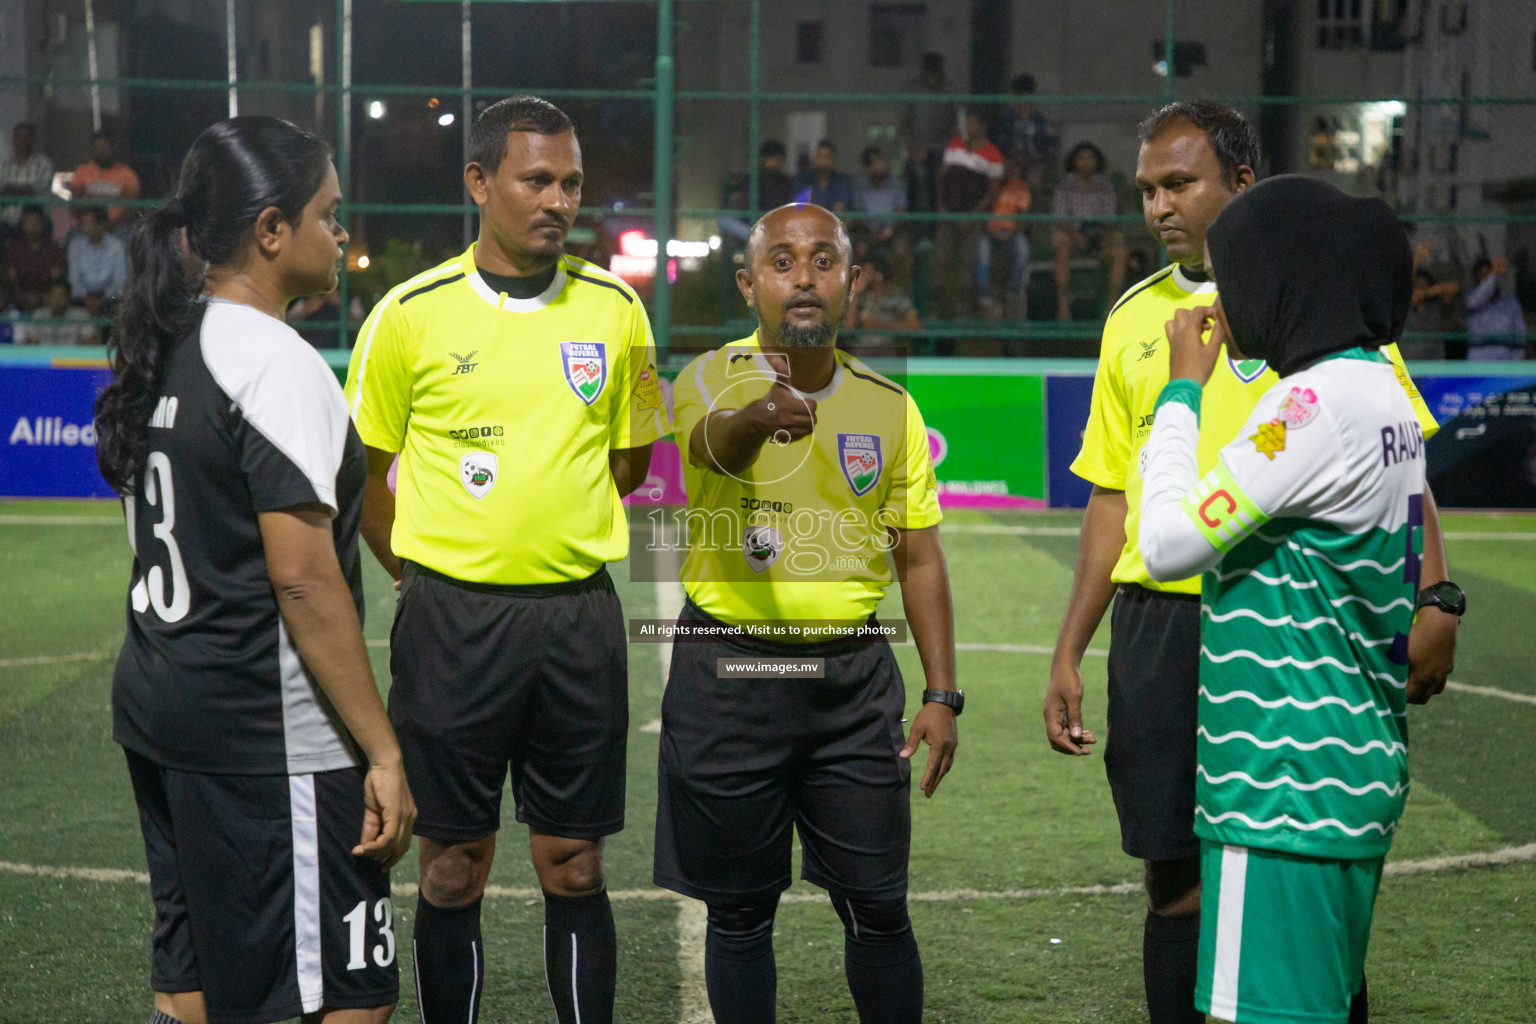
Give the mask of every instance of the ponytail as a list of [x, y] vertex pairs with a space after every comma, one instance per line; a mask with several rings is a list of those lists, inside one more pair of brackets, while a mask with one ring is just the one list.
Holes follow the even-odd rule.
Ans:
[[115, 320], [108, 354], [114, 377], [96, 400], [97, 460], [104, 478], [120, 494], [129, 495], [148, 458], [148, 424], [163, 388], [166, 365], [174, 348], [196, 332], [205, 307], [200, 300], [208, 268], [236, 267], [246, 254], [254, 222], [263, 209], [276, 207], [290, 224], [298, 224], [303, 210], [323, 182], [330, 165], [330, 150], [320, 138], [286, 121], [266, 116], [245, 116], [219, 122], [200, 133], [184, 161], [177, 196], [137, 225], [131, 235], [129, 280]]
[[148, 455], [148, 424], [161, 391], [165, 366], [172, 348], [189, 333], [199, 318], [202, 274], [196, 271], [181, 247], [181, 234], [187, 220], [180, 199], [175, 199], [135, 225], [131, 236], [129, 280], [115, 318], [108, 354], [114, 377], [94, 402], [98, 465], [104, 478], [120, 494], [128, 494]]

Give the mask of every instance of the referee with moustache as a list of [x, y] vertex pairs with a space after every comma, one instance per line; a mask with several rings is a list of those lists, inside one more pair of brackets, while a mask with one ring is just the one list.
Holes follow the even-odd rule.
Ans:
[[[756, 334], [699, 357], [679, 375], [673, 401], [689, 502], [689, 549], [681, 571], [687, 597], [676, 639], [662, 713], [655, 882], [707, 903], [706, 985], [716, 1024], [771, 1024], [775, 1019], [776, 971], [772, 939], [779, 894], [791, 884], [792, 838], [798, 829], [805, 880], [826, 888], [845, 927], [845, 974], [863, 1024], [917, 1024], [922, 1016], [924, 974], [906, 903], [910, 833], [909, 760], [923, 741], [931, 748], [919, 787], [930, 797], [952, 764], [963, 697], [955, 685], [952, 605], [938, 529], [940, 515], [925, 425], [906, 391], [834, 346], [858, 272], [843, 224], [819, 205], [795, 204], [765, 214], [750, 234], [737, 283], [759, 320]], [[788, 628], [875, 625], [872, 614], [894, 577], [902, 580], [901, 596], [929, 686], [904, 741], [905, 685], [888, 641], [773, 633]], [[731, 676], [730, 661], [754, 665], [760, 677]], [[821, 672], [814, 678], [788, 671], [807, 662]]]
[[[473, 125], [465, 182], [482, 215], [478, 241], [467, 252], [397, 287], [372, 311], [353, 353], [346, 390], [357, 429], [369, 451], [361, 533], [401, 589], [392, 636], [389, 711], [419, 803], [420, 890], [413, 942], [420, 1004], [426, 1021], [475, 1021], [485, 978], [480, 907], [496, 846], [502, 788], [510, 770], [517, 820], [528, 826], [531, 858], [545, 896], [545, 975], [560, 1023], [608, 1024], [614, 1011], [616, 940], [602, 866], [602, 839], [623, 827], [628, 719], [626, 644], [620, 604], [605, 566], [628, 552], [628, 528], [620, 500], [646, 477], [652, 443], [668, 431], [646, 314], [632, 289], [606, 271], [562, 253], [564, 239], [578, 211], [582, 185], [581, 152], [571, 119], [545, 100], [521, 95], [486, 107]], [[399, 453], [398, 490], [391, 494], [386, 474]]]
[[[1164, 326], [1179, 309], [1208, 306], [1216, 300], [1216, 286], [1204, 273], [1205, 230], [1232, 198], [1255, 181], [1260, 155], [1257, 135], [1239, 111], [1205, 100], [1161, 107], [1141, 124], [1137, 176], [1147, 227], [1174, 263], [1132, 287], [1107, 318], [1083, 447], [1071, 470], [1094, 485], [1083, 520], [1071, 594], [1057, 640], [1044, 707], [1046, 735], [1055, 751], [1086, 756], [1097, 737], [1083, 726], [1081, 659], [1112, 600], [1105, 765], [1120, 822], [1123, 851], [1143, 861], [1149, 903], [1143, 949], [1146, 996], [1151, 1024], [1202, 1024], [1205, 1016], [1194, 1008], [1200, 913], [1200, 845], [1193, 832], [1201, 624], [1200, 579], [1156, 583], [1145, 570], [1136, 537], [1140, 510], [1142, 447], [1152, 432], [1154, 405], [1169, 376]], [[1204, 390], [1198, 451], [1200, 472], [1206, 473], [1278, 376], [1262, 362], [1223, 355]], [[1433, 605], [1422, 608], [1410, 636], [1409, 700], [1421, 703], [1445, 687], [1454, 654], [1457, 615]], [[1425, 488], [1423, 575], [1426, 585], [1446, 580], [1446, 561], [1434, 498]], [[1438, 427], [1410, 380], [1395, 345], [1384, 348], [1428, 438]], [[1351, 1012], [1352, 1023], [1366, 1020], [1367, 996], [1363, 983]]]

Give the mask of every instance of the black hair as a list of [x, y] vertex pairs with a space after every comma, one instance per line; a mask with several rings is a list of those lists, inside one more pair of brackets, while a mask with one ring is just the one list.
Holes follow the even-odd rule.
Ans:
[[1068, 152], [1065, 162], [1065, 169], [1067, 173], [1074, 173], [1076, 161], [1079, 153], [1086, 151], [1094, 155], [1097, 165], [1094, 173], [1102, 173], [1107, 166], [1107, 159], [1103, 151], [1093, 143], [1084, 141], [1077, 144]]
[[76, 212], [77, 219], [83, 221], [87, 217], [93, 217], [105, 226], [109, 221], [107, 210], [103, 207], [99, 205], [92, 205], [78, 208]]
[[872, 159], [885, 156], [883, 149], [878, 146], [869, 146], [864, 149], [861, 154], [861, 166], [868, 167]]
[[109, 142], [114, 141], [111, 132], [105, 129], [98, 129], [93, 132], [92, 139], [93, 143], [97, 140], [105, 140]]
[[1422, 268], [1417, 268], [1414, 273], [1415, 282], [1421, 279], [1432, 285], [1437, 282], [1432, 273], [1426, 269]]
[[758, 153], [760, 158], [776, 157], [783, 157], [787, 155], [786, 147], [783, 142], [775, 139], [770, 139], [763, 142]]
[[942, 52], [930, 51], [924, 53], [921, 58], [921, 72], [944, 74], [945, 70], [945, 61]]
[[1477, 275], [1481, 270], [1486, 268], [1491, 270], [1492, 266], [1492, 262], [1486, 257], [1480, 257], [1472, 264], [1472, 274], [1475, 280]]
[[824, 148], [828, 149], [835, 157], [838, 151], [836, 146], [830, 138], [822, 138], [817, 142], [816, 147], [817, 150]]
[[556, 135], [575, 132], [575, 124], [568, 115], [549, 101], [530, 95], [516, 95], [489, 105], [477, 117], [471, 129], [469, 140], [469, 161], [480, 165], [490, 176], [495, 174], [506, 154], [507, 134], [514, 132], [528, 132], [544, 135]]
[[885, 252], [876, 250], [871, 252], [864, 262], [865, 266], [878, 272], [882, 278], [888, 279], [892, 273], [892, 260]]
[[1138, 130], [1139, 140], [1143, 143], [1151, 141], [1171, 123], [1178, 121], [1188, 122], [1205, 133], [1221, 168], [1224, 180], [1228, 186], [1235, 186], [1239, 168], [1247, 166], [1257, 175], [1261, 154], [1259, 137], [1244, 115], [1232, 107], [1206, 100], [1173, 102], [1155, 111], [1140, 123]]
[[[216, 123], [197, 136], [183, 163], [176, 197], [135, 224], [130, 240], [130, 273], [113, 326], [108, 353], [114, 378], [96, 399], [97, 462], [105, 479], [118, 493], [128, 495], [148, 456], [148, 423], [161, 392], [166, 361], [173, 347], [194, 333], [203, 313], [204, 268], [230, 266], [241, 256], [251, 238], [252, 227], [262, 211], [275, 206], [288, 222], [296, 225], [327, 174], [332, 153], [323, 140], [291, 123], [269, 116], [241, 116]], [[190, 259], [179, 245], [184, 228]]]
[[42, 205], [35, 204], [27, 204], [21, 207], [21, 217], [24, 218], [29, 215], [35, 215], [42, 217], [46, 220], [47, 215]]
[[1028, 73], [1022, 73], [1011, 79], [1010, 90], [1015, 95], [1033, 95], [1036, 90], [1036, 81], [1033, 75]]

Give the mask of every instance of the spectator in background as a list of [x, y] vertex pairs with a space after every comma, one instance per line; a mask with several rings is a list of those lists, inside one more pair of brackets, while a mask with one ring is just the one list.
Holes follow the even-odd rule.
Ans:
[[[964, 116], [965, 136], [955, 136], [944, 151], [938, 186], [938, 210], [945, 213], [980, 213], [990, 211], [1000, 192], [1004, 173], [1004, 161], [1001, 153], [988, 137], [986, 120], [977, 109], [967, 109]], [[956, 272], [962, 269], [963, 261], [975, 251], [977, 238], [984, 233], [978, 220], [946, 221], [939, 222], [935, 258], [941, 273], [941, 294], [946, 316], [954, 314], [949, 308], [964, 285], [956, 282]]]
[[[759, 154], [757, 206], [759, 213], [775, 209], [791, 202], [794, 195], [793, 182], [784, 169], [787, 157], [786, 148], [782, 142], [770, 138], [761, 144]], [[751, 223], [743, 217], [728, 216], [719, 218], [717, 225], [722, 235], [745, 243], [750, 233]], [[731, 208], [746, 210], [749, 206], [750, 176], [742, 175], [737, 178], [732, 190]]]
[[[1405, 360], [1447, 359], [1449, 342], [1444, 335], [1460, 333], [1460, 285], [1454, 281], [1437, 282], [1434, 276], [1424, 265], [1433, 249], [1429, 241], [1421, 240], [1414, 248], [1414, 279], [1411, 303], [1405, 327], [1405, 338], [1399, 342], [1399, 349]], [[1457, 356], [1465, 359], [1465, 343], [1461, 342]]]
[[29, 312], [43, 304], [50, 283], [65, 280], [65, 252], [50, 238], [48, 221], [41, 207], [30, 205], [23, 210], [19, 235], [5, 245], [0, 265], [4, 276], [11, 287], [16, 306], [23, 312]]
[[[975, 273], [980, 307], [987, 319], [994, 322], [1004, 316], [1011, 320], [1026, 319], [1024, 296], [1030, 248], [1024, 223], [1010, 218], [1015, 214], [1028, 212], [1032, 203], [1032, 191], [1024, 176], [1021, 162], [1016, 156], [1005, 156], [1004, 179], [990, 210], [1002, 219], [987, 221], [984, 230], [978, 234], [975, 253]], [[992, 255], [999, 249], [1008, 252], [1009, 262], [1003, 304], [993, 303], [991, 296], [992, 274]]]
[[[35, 151], [37, 133], [34, 123], [23, 121], [13, 127], [11, 156], [0, 162], [0, 195], [35, 197], [46, 195], [50, 190], [54, 164], [47, 156]], [[0, 215], [0, 230], [9, 234], [20, 224], [23, 208], [14, 205], [6, 207]]]
[[879, 217], [907, 211], [908, 197], [906, 185], [892, 176], [890, 161], [879, 147], [871, 146], [864, 150], [861, 157], [864, 173], [855, 183], [853, 209], [872, 215], [862, 224], [873, 241], [889, 242], [896, 229], [896, 223]]
[[101, 312], [104, 300], [114, 300], [120, 296], [127, 280], [128, 268], [127, 251], [122, 239], [107, 232], [107, 214], [101, 207], [84, 207], [79, 212], [80, 232], [70, 239], [67, 249], [67, 271], [70, 290], [75, 300], [81, 302], [93, 317]]
[[70, 305], [70, 289], [66, 282], [59, 280], [51, 283], [47, 290], [45, 305], [35, 312], [30, 322], [16, 324], [13, 329], [14, 343], [48, 346], [88, 345], [97, 343], [97, 328], [90, 322], [92, 314]]
[[1524, 359], [1526, 349], [1526, 330], [1522, 308], [1516, 298], [1501, 291], [1499, 279], [1510, 268], [1507, 258], [1500, 257], [1492, 261], [1482, 257], [1474, 263], [1473, 274], [1476, 285], [1466, 296], [1465, 304], [1467, 316], [1468, 360], [1495, 361]]
[[[296, 299], [286, 310], [286, 321], [308, 342], [315, 348], [328, 348], [349, 347], [341, 342], [337, 329], [340, 311], [340, 296], [339, 287], [326, 294]], [[360, 297], [354, 294], [349, 301], [349, 322], [360, 323], [365, 319], [366, 314]]]
[[1043, 186], [1043, 173], [1057, 158], [1060, 146], [1059, 133], [1055, 122], [1043, 115], [1029, 98], [1037, 91], [1034, 75], [1023, 73], [1013, 77], [1009, 91], [1020, 98], [1007, 107], [1000, 121], [996, 135], [1000, 150], [1007, 156], [1019, 159], [1021, 175], [1037, 187]]
[[770, 139], [762, 143], [759, 154], [758, 208], [760, 212], [769, 211], [792, 201], [794, 191], [791, 179], [785, 170], [787, 155], [785, 147], [781, 141]]
[[[140, 183], [135, 171], [115, 158], [110, 133], [98, 130], [92, 138], [92, 161], [78, 166], [74, 172], [69, 186], [72, 198], [119, 199], [137, 199], [140, 194]], [[118, 206], [108, 212], [111, 226], [115, 227], [123, 223], [127, 217], [127, 208]]]
[[837, 152], [835, 145], [828, 139], [823, 139], [816, 145], [811, 168], [795, 177], [792, 188], [797, 201], [806, 201], [837, 213], [845, 212], [853, 206], [854, 190], [852, 177], [836, 170]]
[[[936, 208], [937, 180], [944, 150], [957, 128], [956, 109], [946, 102], [922, 102], [908, 105], [902, 116], [899, 128], [900, 136], [907, 158], [906, 168], [910, 210], [929, 211]], [[927, 52], [922, 55], [919, 75], [909, 88], [912, 93], [944, 94], [948, 88], [944, 57], [939, 52]]]
[[[893, 330], [915, 330], [921, 327], [920, 317], [911, 298], [892, 278], [892, 265], [886, 255], [875, 253], [861, 264], [861, 273], [855, 288], [849, 326], [860, 329]], [[884, 335], [862, 335], [853, 344], [861, 350], [892, 344], [892, 338]]]
[[[1052, 227], [1058, 320], [1070, 320], [1070, 277], [1072, 260], [1078, 252], [1092, 253], [1105, 262], [1109, 271], [1109, 305], [1120, 296], [1125, 275], [1126, 249], [1122, 236], [1114, 224], [1100, 221], [1061, 222]], [[1065, 217], [1111, 216], [1117, 213], [1117, 200], [1113, 186], [1104, 174], [1107, 163], [1103, 151], [1091, 142], [1080, 142], [1071, 149], [1065, 162], [1066, 176], [1057, 184], [1052, 203], [1052, 214]]]

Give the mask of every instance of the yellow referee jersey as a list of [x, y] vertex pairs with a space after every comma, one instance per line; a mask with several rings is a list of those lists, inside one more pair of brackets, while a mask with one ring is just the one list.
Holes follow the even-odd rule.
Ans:
[[[1176, 309], [1212, 304], [1217, 296], [1214, 282], [1194, 282], [1176, 265], [1160, 270], [1132, 288], [1112, 309], [1106, 324], [1082, 449], [1070, 468], [1075, 474], [1099, 486], [1127, 493], [1126, 544], [1111, 575], [1115, 583], [1134, 583], [1154, 590], [1199, 594], [1199, 577], [1162, 584], [1151, 579], [1144, 566], [1138, 544], [1142, 481], [1142, 449], [1152, 430], [1155, 403], [1168, 379], [1169, 368], [1165, 325]], [[1198, 443], [1199, 472], [1203, 475], [1215, 467], [1221, 448], [1235, 437], [1261, 396], [1279, 379], [1261, 360], [1238, 360], [1224, 354], [1203, 390]], [[1438, 430], [1437, 424], [1408, 375], [1395, 343], [1384, 348], [1428, 438]]]
[[[679, 374], [673, 391], [677, 441], [682, 451], [688, 503], [689, 550], [680, 572], [688, 594], [701, 609], [724, 622], [744, 626], [768, 620], [809, 623], [863, 621], [869, 617], [892, 581], [888, 528], [919, 529], [936, 525], [941, 518], [925, 426], [917, 406], [906, 391], [839, 349], [831, 382], [806, 397], [817, 401], [814, 433], [788, 444], [765, 443], [755, 462], [738, 476], [723, 475], [696, 464], [689, 451], [693, 429], [710, 411], [738, 409], [764, 396], [775, 379], [754, 335], [698, 357]], [[777, 636], [786, 641], [826, 639], [820, 636]]]
[[370, 313], [353, 352], [345, 391], [357, 430], [366, 445], [400, 453], [392, 543], [395, 554], [461, 580], [500, 584], [550, 583], [584, 578], [628, 553], [628, 526], [607, 460], [610, 450], [645, 446], [668, 434], [668, 425], [647, 316], [635, 293], [620, 279], [584, 261], [563, 256], [549, 288], [533, 299], [516, 299], [490, 289], [476, 269], [471, 250], [394, 288]]

